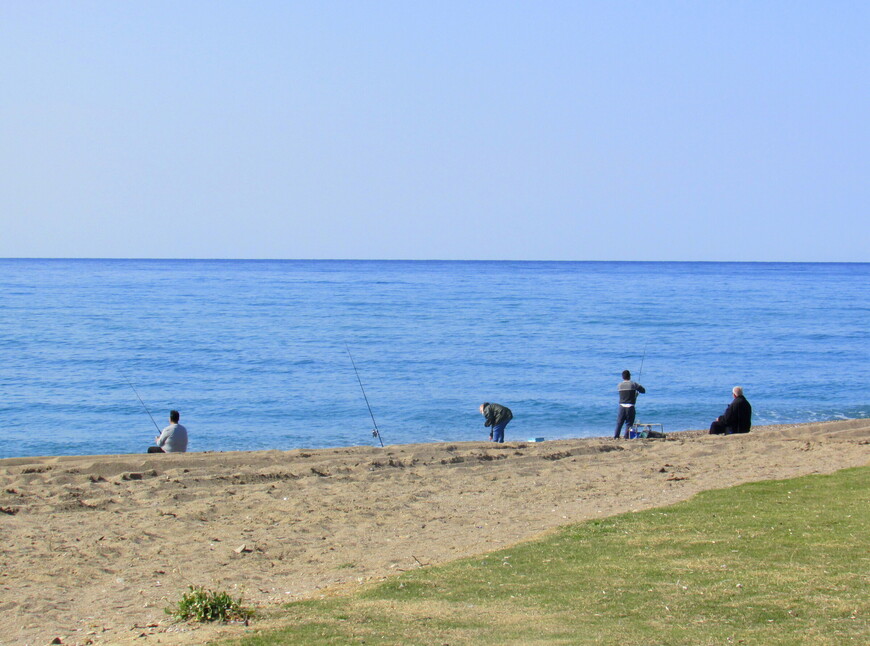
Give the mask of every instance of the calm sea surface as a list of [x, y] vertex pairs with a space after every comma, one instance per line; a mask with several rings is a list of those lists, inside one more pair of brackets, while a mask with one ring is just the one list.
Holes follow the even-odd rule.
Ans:
[[131, 381], [162, 428], [170, 408], [180, 409], [193, 451], [311, 448], [378, 443], [371, 435], [372, 423], [344, 344], [348, 344], [386, 444], [486, 439], [478, 406], [484, 400], [506, 404], [515, 412], [507, 440], [611, 435], [621, 370], [628, 368], [648, 392], [639, 398], [638, 420], [663, 423], [666, 431], [705, 428], [729, 403], [731, 386], [743, 385], [758, 424], [868, 417], [870, 372], [870, 264], [304, 261], [0, 260], [0, 457], [143, 452], [157, 432], [127, 381]]

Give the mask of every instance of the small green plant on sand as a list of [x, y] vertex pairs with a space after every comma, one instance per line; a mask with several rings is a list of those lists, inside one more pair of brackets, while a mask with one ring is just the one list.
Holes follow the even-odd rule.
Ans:
[[203, 587], [189, 586], [189, 591], [184, 593], [176, 605], [165, 609], [166, 613], [180, 620], [194, 620], [198, 622], [227, 622], [233, 620], [247, 621], [253, 614], [253, 610], [241, 606], [241, 598], [235, 600], [227, 593], [207, 590]]

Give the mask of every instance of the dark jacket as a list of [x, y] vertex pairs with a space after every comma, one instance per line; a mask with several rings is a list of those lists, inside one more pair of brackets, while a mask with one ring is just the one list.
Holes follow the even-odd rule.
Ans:
[[507, 424], [513, 417], [510, 409], [501, 405], [493, 403], [490, 403], [484, 407], [483, 414], [485, 417], [485, 427], [496, 426], [503, 424]]
[[721, 423], [727, 427], [731, 433], [746, 433], [750, 431], [752, 410], [751, 405], [742, 394], [741, 395], [734, 398], [732, 402], [726, 409], [724, 413], [720, 419]]
[[629, 380], [624, 380], [618, 384], [619, 404], [629, 404], [634, 405], [636, 402], [637, 393], [645, 393], [645, 388], [636, 382]]

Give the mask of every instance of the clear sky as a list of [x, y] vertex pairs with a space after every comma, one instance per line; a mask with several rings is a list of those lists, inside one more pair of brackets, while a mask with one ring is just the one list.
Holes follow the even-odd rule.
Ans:
[[4, 0], [0, 4], [0, 257], [365, 258], [457, 259], [870, 261], [870, 3], [863, 1], [551, 1], [463, 0], [162, 1], [114, 2]]

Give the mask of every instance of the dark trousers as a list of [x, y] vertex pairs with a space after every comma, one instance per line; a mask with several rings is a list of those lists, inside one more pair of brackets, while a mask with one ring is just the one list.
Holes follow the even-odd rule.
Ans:
[[729, 430], [722, 422], [717, 419], [712, 422], [710, 426], [709, 434], [728, 434]]
[[636, 412], [635, 406], [625, 407], [620, 405], [618, 408], [618, 412], [617, 423], [615, 431], [614, 438], [619, 438], [623, 424], [626, 424], [625, 437], [628, 438], [630, 429], [634, 423]]
[[718, 419], [712, 422], [710, 427], [709, 434], [724, 434], [747, 433], [750, 431], [748, 430], [740, 430], [736, 428], [728, 427]]
[[507, 423], [502, 424], [493, 425], [491, 433], [491, 438], [493, 442], [502, 443], [504, 442], [504, 433]]
[[166, 452], [160, 447], [156, 446], [151, 446], [149, 447], [148, 448], [147, 453], [162, 453]]

